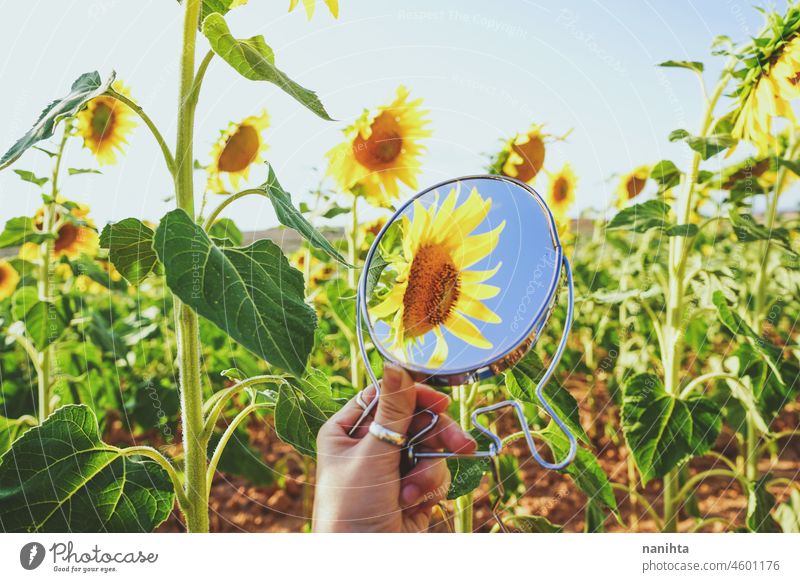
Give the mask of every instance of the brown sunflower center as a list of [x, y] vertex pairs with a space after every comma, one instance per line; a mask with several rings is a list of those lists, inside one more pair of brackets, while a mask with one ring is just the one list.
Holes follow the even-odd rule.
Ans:
[[112, 133], [115, 120], [115, 115], [114, 108], [103, 102], [96, 104], [91, 117], [91, 129], [93, 138], [100, 143]]
[[8, 277], [8, 271], [7, 267], [0, 265], [0, 287], [1, 287]]
[[445, 323], [456, 305], [460, 292], [460, 273], [448, 252], [439, 245], [428, 245], [420, 248], [413, 259], [408, 279], [407, 287], [403, 297], [403, 324], [406, 337], [418, 337]]
[[526, 143], [512, 145], [512, 150], [524, 160], [515, 166], [517, 173], [516, 178], [524, 182], [528, 182], [536, 176], [543, 166], [545, 155], [545, 145], [543, 140], [539, 136], [534, 136]]
[[630, 176], [626, 184], [626, 189], [627, 195], [629, 200], [634, 198], [641, 193], [645, 186], [646, 180], [639, 178], [635, 176]]
[[397, 159], [401, 153], [403, 145], [403, 140], [396, 119], [388, 112], [382, 112], [373, 122], [371, 126], [371, 136], [365, 140], [359, 133], [353, 142], [353, 152], [356, 159], [364, 167], [374, 170], [382, 169], [389, 165]]
[[80, 227], [70, 223], [66, 223], [58, 230], [58, 236], [54, 244], [54, 251], [57, 252], [72, 249], [79, 238], [80, 234]]
[[788, 77], [788, 81], [793, 85], [797, 85], [800, 81], [800, 71], [796, 72], [795, 73], [795, 74], [790, 77]]
[[569, 183], [567, 179], [560, 175], [556, 180], [553, 188], [552, 195], [555, 202], [562, 202], [567, 199], [569, 192]]
[[257, 158], [260, 148], [260, 136], [257, 130], [253, 127], [249, 125], [241, 125], [233, 135], [228, 138], [222, 152], [219, 157], [218, 164], [219, 170], [227, 172], [239, 172], [245, 169]]

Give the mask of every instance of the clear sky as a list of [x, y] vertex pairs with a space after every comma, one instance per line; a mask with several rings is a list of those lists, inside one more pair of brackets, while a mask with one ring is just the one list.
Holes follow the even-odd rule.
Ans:
[[[577, 209], [607, 206], [615, 185], [613, 176], [640, 164], [670, 158], [683, 167], [689, 154], [684, 144], [669, 144], [667, 134], [677, 127], [695, 131], [699, 122], [700, 105], [697, 81], [687, 70], [657, 68], [654, 64], [669, 59], [705, 60], [711, 84], [719, 68], [719, 58], [709, 56], [709, 43], [720, 33], [742, 41], [757, 31], [763, 19], [748, 0], [513, 1], [389, 1], [341, 0], [340, 19], [335, 20], [321, 2], [311, 23], [301, 9], [286, 14], [288, 0], [253, 0], [228, 15], [228, 22], [238, 38], [262, 34], [276, 52], [277, 64], [298, 82], [317, 91], [336, 122], [320, 120], [269, 84], [246, 81], [217, 58], [207, 76], [197, 114], [196, 157], [207, 163], [212, 143], [227, 123], [267, 109], [271, 117], [267, 155], [283, 185], [299, 201], [317, 184], [324, 167], [324, 153], [341, 139], [340, 130], [364, 110], [390, 100], [398, 84], [405, 84], [432, 110], [433, 132], [419, 187], [455, 176], [480, 172], [502, 139], [538, 122], [557, 135], [573, 129], [567, 141], [550, 146], [544, 167], [554, 171], [569, 160], [579, 177]], [[0, 39], [0, 147], [3, 151], [28, 129], [49, 99], [65, 94], [72, 81], [85, 71], [116, 72], [170, 140], [174, 142], [181, 13], [177, 2], [168, 0], [1, 0]], [[160, 154], [145, 127], [140, 124], [129, 143], [127, 156], [118, 165], [103, 168], [103, 175], [74, 176], [64, 181], [65, 195], [90, 204], [98, 224], [135, 215], [156, 220], [172, 206], [163, 200], [171, 194], [171, 184]], [[40, 204], [34, 188], [7, 171], [0, 173], [0, 219], [31, 212]], [[246, 229], [261, 229], [277, 224], [271, 208], [261, 200], [243, 200], [227, 213]], [[93, 157], [75, 141], [67, 155], [68, 167], [93, 167]], [[46, 174], [47, 160], [37, 152], [29, 152], [14, 166]], [[261, 183], [266, 176], [254, 172], [251, 181]]]

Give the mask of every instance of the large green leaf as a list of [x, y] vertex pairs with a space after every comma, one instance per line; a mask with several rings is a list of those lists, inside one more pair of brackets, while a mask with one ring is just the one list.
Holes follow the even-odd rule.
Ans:
[[9, 219], [6, 223], [4, 229], [0, 235], [0, 248], [17, 247], [25, 243], [30, 242], [38, 244], [47, 239], [47, 236], [42, 233], [36, 228], [32, 218], [25, 216], [21, 216]]
[[[512, 368], [504, 372], [505, 382], [510, 394], [513, 398], [534, 404], [540, 405], [535, 392], [537, 384], [543, 375], [545, 368], [541, 360], [535, 352], [531, 350]], [[543, 394], [546, 400], [577, 438], [589, 444], [589, 438], [580, 423], [579, 409], [577, 401], [568, 391], [552, 378], [544, 387]]]
[[31, 427], [31, 417], [17, 419], [0, 416], [0, 457], [10, 448], [12, 443], [27, 430]]
[[158, 259], [153, 248], [154, 231], [136, 218], [128, 218], [118, 222], [107, 224], [103, 229], [100, 236], [100, 246], [109, 250], [109, 259], [124, 278], [132, 284], [138, 284], [155, 269]]
[[320, 249], [344, 265], [348, 265], [348, 263], [326, 238], [316, 229], [308, 221], [292, 203], [290, 194], [283, 189], [279, 183], [271, 165], [268, 168], [268, 180], [261, 186], [272, 203], [279, 221], [284, 225], [295, 230], [315, 247]]
[[56, 126], [59, 122], [76, 114], [92, 99], [104, 93], [112, 85], [116, 75], [112, 72], [104, 83], [96, 71], [81, 75], [72, 85], [70, 92], [65, 96], [50, 103], [40, 115], [35, 125], [6, 152], [0, 159], [0, 171], [15, 161], [29, 148], [40, 141], [53, 137]]
[[217, 326], [242, 345], [269, 362], [299, 375], [303, 373], [307, 359], [313, 345], [316, 316], [314, 310], [304, 303], [304, 283], [302, 274], [290, 265], [278, 246], [268, 240], [260, 240], [245, 248], [217, 248], [200, 227], [182, 210], [177, 209], [165, 215], [155, 233], [154, 246], [165, 272], [167, 285], [179, 299]]
[[251, 80], [271, 82], [323, 119], [331, 120], [324, 107], [315, 93], [299, 85], [276, 67], [273, 50], [268, 46], [261, 35], [246, 39], [234, 39], [224, 18], [218, 13], [211, 13], [203, 20], [202, 31], [210, 43], [212, 50], [244, 77]]
[[785, 250], [793, 254], [798, 254], [792, 249], [789, 232], [786, 228], [780, 227], [774, 227], [771, 229], [763, 225], [759, 224], [751, 214], [744, 213], [740, 214], [735, 210], [731, 210], [730, 215], [731, 224], [739, 242], [750, 242], [767, 240], [781, 247]]
[[326, 374], [317, 370], [311, 370], [305, 378], [292, 380], [280, 386], [274, 414], [276, 434], [284, 441], [290, 444], [303, 454], [314, 457], [316, 453], [316, 438], [320, 428], [342, 406], [332, 397], [330, 382]]
[[[577, 486], [586, 496], [589, 501], [597, 504], [607, 509], [619, 520], [620, 516], [613, 490], [610, 481], [593, 453], [587, 449], [579, 446], [572, 464], [559, 471], [570, 476]], [[546, 441], [552, 452], [555, 459], [559, 460], [565, 458], [569, 449], [568, 440], [560, 428], [551, 421], [539, 434]]]
[[84, 405], [69, 405], [56, 410], [41, 426], [30, 429], [20, 437], [0, 460], [0, 529], [7, 532], [150, 532], [167, 518], [173, 506], [174, 493], [171, 481], [165, 471], [154, 462], [124, 456], [122, 450], [101, 441], [96, 416]]
[[643, 233], [654, 228], [667, 229], [671, 224], [669, 217], [670, 208], [664, 201], [654, 199], [625, 208], [616, 214], [608, 224], [607, 229], [612, 230], [620, 229]]
[[721, 427], [721, 414], [715, 403], [704, 396], [694, 395], [682, 399], [667, 393], [660, 379], [652, 374], [641, 374], [632, 378], [625, 386], [622, 413], [622, 426], [626, 439], [642, 478], [643, 485], [653, 478], [659, 477], [691, 458], [705, 453], [713, 446]]
[[767, 489], [767, 483], [772, 477], [768, 474], [761, 477], [759, 480], [748, 483], [748, 500], [746, 522], [748, 529], [753, 532], [762, 533], [780, 533], [781, 529], [779, 525], [773, 517], [771, 513], [776, 504], [775, 498]]
[[12, 298], [12, 313], [15, 319], [23, 323], [27, 334], [37, 350], [42, 351], [49, 345], [59, 339], [68, 326], [67, 316], [53, 302], [41, 301], [35, 288], [28, 286], [21, 288], [15, 292]]
[[715, 133], [705, 137], [692, 135], [687, 131], [683, 129], [679, 129], [670, 133], [669, 140], [674, 142], [681, 140], [685, 141], [691, 149], [699, 153], [704, 161], [735, 144], [737, 140], [727, 133]]

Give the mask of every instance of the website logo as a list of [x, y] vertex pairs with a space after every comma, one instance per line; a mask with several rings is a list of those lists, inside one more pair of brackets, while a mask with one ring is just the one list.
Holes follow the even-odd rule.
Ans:
[[20, 552], [20, 562], [23, 568], [27, 570], [33, 570], [41, 565], [45, 557], [46, 552], [44, 546], [37, 542], [30, 542], [23, 546]]

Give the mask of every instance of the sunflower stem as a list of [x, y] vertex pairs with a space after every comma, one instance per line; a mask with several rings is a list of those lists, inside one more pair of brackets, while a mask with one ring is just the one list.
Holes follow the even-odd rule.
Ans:
[[264, 190], [259, 188], [250, 188], [252, 189], [247, 189], [227, 197], [213, 210], [204, 224], [204, 229], [208, 232], [218, 218], [222, 211], [229, 205], [241, 198], [251, 195], [258, 195], [265, 196]]
[[176, 170], [176, 166], [174, 157], [169, 147], [155, 124], [140, 105], [123, 94], [116, 91], [112, 88], [109, 88], [106, 94], [124, 104], [134, 111], [143, 121], [154, 137], [162, 152], [168, 170], [174, 179]]
[[[455, 499], [454, 529], [456, 533], [472, 533], [473, 529], [473, 491]], [[462, 429], [466, 431], [470, 430], [470, 411], [469, 396], [466, 385], [455, 386], [453, 392], [459, 405], [459, 423]]]
[[[348, 262], [354, 266], [357, 264], [358, 252], [358, 240], [357, 242], [358, 231], [357, 198], [354, 197], [351, 215], [351, 222], [350, 227], [346, 235], [348, 251]], [[361, 390], [359, 350], [355, 338], [351, 338], [349, 342], [350, 354], [350, 371], [351, 383], [356, 390]], [[357, 280], [355, 268], [347, 269], [348, 285], [353, 292], [357, 294]]]
[[[200, 358], [199, 325], [197, 314], [175, 297], [176, 315], [176, 329], [181, 397], [185, 475], [184, 493], [186, 498], [186, 505], [183, 510], [189, 532], [209, 532], [206, 441], [203, 434], [204, 424]], [[193, 95], [196, 36], [202, 0], [184, 0], [184, 19], [183, 42], [180, 71], [180, 92], [178, 108], [178, 127], [176, 149], [175, 183], [177, 206], [195, 219], [193, 183], [193, 130], [196, 99]]]

